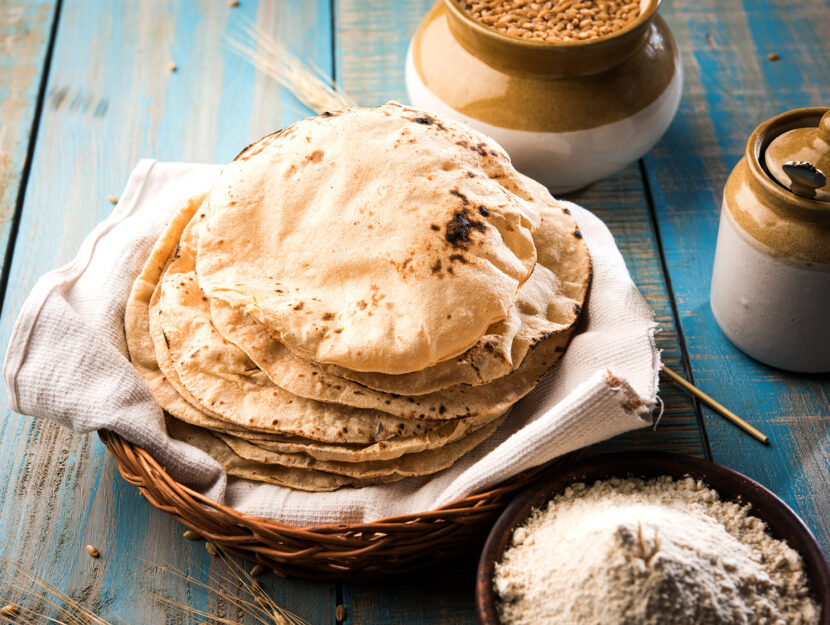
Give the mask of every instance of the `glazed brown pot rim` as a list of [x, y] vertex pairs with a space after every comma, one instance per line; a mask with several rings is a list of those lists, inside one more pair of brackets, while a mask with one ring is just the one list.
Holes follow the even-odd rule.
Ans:
[[590, 47], [596, 47], [611, 40], [617, 39], [637, 30], [645, 29], [652, 18], [657, 12], [663, 0], [648, 0], [648, 5], [637, 17], [621, 29], [605, 35], [584, 40], [554, 41], [541, 41], [514, 36], [489, 26], [472, 17], [468, 12], [459, 5], [459, 0], [443, 0], [446, 9], [481, 35], [492, 38], [506, 45], [516, 45], [532, 50], [540, 50], [563, 49], [571, 50]]
[[[543, 504], [572, 484], [581, 481], [591, 483], [600, 479], [630, 476], [648, 478], [669, 475], [676, 479], [688, 476], [699, 479], [719, 494], [723, 500], [751, 504], [751, 513], [765, 522], [773, 538], [786, 540], [787, 544], [801, 555], [806, 572], [810, 595], [820, 609], [819, 625], [830, 625], [830, 567], [811, 531], [791, 508], [771, 491], [743, 474], [713, 462], [679, 454], [650, 452], [621, 452], [600, 455], [577, 462], [562, 473], [530, 486], [520, 493], [502, 513], [488, 535], [478, 566], [476, 585], [476, 611], [480, 625], [500, 625], [496, 606], [497, 602], [493, 584], [496, 562], [500, 560], [515, 528], [526, 520], [531, 510]], [[559, 464], [553, 470], [562, 470]]]
[[764, 153], [771, 142], [786, 131], [805, 126], [798, 123], [810, 118], [820, 119], [830, 108], [826, 107], [807, 107], [787, 111], [765, 121], [754, 130], [746, 145], [745, 155], [751, 174], [751, 179], [755, 184], [756, 190], [777, 207], [784, 210], [805, 210], [811, 212], [816, 211], [830, 219], [830, 202], [806, 198], [797, 195], [784, 187], [772, 177], [768, 170], [762, 162]]

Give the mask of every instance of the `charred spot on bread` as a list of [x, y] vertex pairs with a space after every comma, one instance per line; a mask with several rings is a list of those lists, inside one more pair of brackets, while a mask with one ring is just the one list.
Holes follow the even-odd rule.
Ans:
[[454, 212], [452, 219], [448, 221], [445, 227], [445, 239], [454, 248], [466, 249], [471, 240], [470, 236], [473, 231], [484, 232], [486, 228], [485, 224], [479, 221], [471, 220], [466, 209]]
[[452, 189], [449, 193], [459, 198], [464, 206], [466, 206], [470, 203], [467, 197], [457, 189]]
[[416, 123], [427, 126], [434, 126], [438, 129], [444, 131], [446, 130], [445, 126], [439, 121], [433, 117], [427, 114], [424, 114], [420, 116], [415, 118], [410, 118], [410, 120]]

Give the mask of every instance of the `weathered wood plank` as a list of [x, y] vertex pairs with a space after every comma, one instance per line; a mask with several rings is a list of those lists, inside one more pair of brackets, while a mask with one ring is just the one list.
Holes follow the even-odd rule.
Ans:
[[[684, 53], [686, 81], [681, 111], [663, 141], [646, 157], [646, 166], [655, 201], [664, 250], [697, 385], [769, 434], [773, 445], [767, 449], [707, 410], [704, 417], [715, 460], [749, 475], [773, 490], [798, 512], [817, 535], [826, 553], [830, 553], [830, 396], [830, 376], [795, 376], [764, 366], [743, 355], [720, 333], [709, 308], [709, 290], [722, 191], [728, 174], [743, 154], [745, 143], [754, 127], [768, 117], [791, 108], [830, 104], [830, 7], [825, 0], [791, 3], [780, 1], [707, 0], [693, 3], [667, 3], [663, 9]], [[768, 61], [768, 53], [780, 54], [780, 62]]]
[[[378, 0], [344, 0], [336, 3], [336, 74], [340, 86], [364, 105], [376, 105], [391, 99], [406, 100], [403, 72], [405, 54], [410, 37], [433, 1], [407, 3], [403, 6]], [[572, 198], [604, 219], [616, 237], [634, 279], [655, 311], [662, 330], [656, 337], [665, 361], [678, 371], [683, 371], [680, 349], [654, 234], [654, 229], [639, 167], [635, 164], [616, 176], [595, 185]], [[384, 623], [393, 622], [432, 623], [441, 622], [474, 623], [472, 573], [475, 569], [475, 554], [458, 562], [436, 567], [433, 572], [409, 577], [399, 583], [368, 585], [344, 584], [344, 600], [349, 615], [346, 623]], [[659, 449], [704, 456], [705, 450], [693, 402], [673, 385], [665, 385], [661, 392], [666, 409], [657, 431], [643, 430], [595, 446], [581, 453], [594, 453], [625, 449]]]
[[[5, 346], [19, 307], [39, 275], [69, 260], [88, 231], [113, 208], [105, 198], [120, 191], [137, 159], [150, 155], [163, 160], [228, 161], [251, 140], [309, 114], [296, 100], [223, 47], [223, 40], [245, 14], [327, 71], [331, 71], [331, 25], [329, 0], [278, 4], [245, 0], [234, 9], [225, 2], [167, 2], [135, 0], [105, 4], [92, 0], [67, 0], [63, 5], [44, 110], [18, 236], [0, 328], [0, 345]], [[171, 616], [151, 598], [151, 590], [164, 590], [174, 600], [215, 611], [226, 610], [198, 588], [148, 571], [143, 561], [171, 564], [206, 579], [207, 572], [224, 572], [206, 553], [203, 545], [181, 539], [182, 528], [170, 517], [154, 509], [116, 474], [114, 463], [94, 436], [76, 436], [52, 424], [10, 414], [0, 421], [0, 555], [19, 561], [111, 619], [120, 618], [132, 623], [201, 621]], [[265, 582], [281, 605], [316, 623], [333, 621], [335, 586], [273, 578]], [[83, 549], [89, 543], [101, 550], [101, 558], [93, 561]], [[169, 71], [168, 62], [176, 62], [177, 72]]]
[[11, 0], [1, 0], [0, 5], [0, 249], [4, 253], [0, 263], [0, 272], [4, 270], [5, 255], [15, 211], [35, 117], [38, 94], [44, 73], [49, 41], [56, 12], [56, 1], [46, 0], [28, 3]]
[[404, 79], [404, 61], [410, 40], [416, 28], [429, 9], [435, 4], [434, 0], [413, 0], [403, 3], [387, 2], [383, 0], [339, 0], [335, 5], [335, 71], [338, 84], [364, 106], [376, 106], [392, 99], [404, 102], [408, 101]]
[[[683, 372], [682, 354], [662, 266], [653, 223], [639, 167], [635, 163], [613, 177], [594, 184], [588, 189], [569, 198], [595, 213], [608, 225], [623, 255], [632, 278], [653, 310], [659, 326], [655, 339], [664, 363], [677, 372]], [[578, 454], [580, 456], [614, 451], [659, 450], [705, 457], [708, 453], [696, 413], [696, 408], [689, 396], [675, 385], [667, 382], [661, 378], [659, 395], [663, 403], [656, 414], [663, 413], [656, 427], [631, 432], [594, 446]]]

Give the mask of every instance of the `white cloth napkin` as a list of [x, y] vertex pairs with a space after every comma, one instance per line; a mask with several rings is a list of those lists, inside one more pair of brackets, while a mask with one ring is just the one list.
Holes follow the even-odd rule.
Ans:
[[449, 469], [433, 476], [406, 479], [397, 483], [325, 493], [310, 493], [228, 477], [217, 463], [198, 449], [167, 437], [161, 408], [128, 360], [123, 322], [125, 303], [133, 281], [168, 219], [187, 198], [209, 187], [220, 172], [220, 166], [142, 161], [136, 166], [114, 212], [88, 235], [74, 261], [41, 277], [24, 304], [11, 336], [3, 370], [13, 411], [52, 419], [81, 433], [107, 428], [149, 451], [178, 480], [238, 510], [298, 526], [335, 522], [365, 522], [388, 516], [429, 510], [496, 484], [518, 473], [574, 450], [649, 424], [656, 397], [660, 358], [653, 340], [655, 325], [651, 311], [632, 282], [610, 232], [600, 220], [577, 205], [569, 205], [590, 248], [594, 277], [581, 328], [558, 365], [531, 394], [517, 404], [497, 433]]

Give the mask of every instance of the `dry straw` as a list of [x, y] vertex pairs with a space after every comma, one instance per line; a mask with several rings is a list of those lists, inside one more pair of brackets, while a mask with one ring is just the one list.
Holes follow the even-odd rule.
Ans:
[[[177, 577], [185, 582], [205, 589], [233, 606], [246, 617], [252, 617], [254, 621], [263, 625], [309, 625], [308, 622], [280, 607], [263, 589], [257, 580], [222, 550], [217, 550], [217, 554], [229, 569], [229, 574], [208, 573], [208, 579], [206, 583], [171, 565], [153, 565], [157, 571], [167, 573]], [[173, 600], [165, 596], [154, 593], [154, 598], [161, 604], [184, 615], [198, 616], [223, 625], [237, 625], [237, 621], [212, 615], [207, 612]], [[242, 597], [227, 589], [233, 587], [241, 587], [248, 598]]]
[[715, 400], [692, 384], [664, 365], [662, 367], [662, 373], [671, 379], [711, 408], [720, 415], [740, 428], [764, 444], [769, 444], [769, 437]]
[[237, 34], [226, 39], [227, 45], [235, 52], [250, 62], [258, 69], [288, 89], [304, 104], [317, 113], [342, 109], [355, 105], [354, 101], [343, 92], [331, 81], [330, 77], [314, 64], [302, 60], [298, 57], [267, 31], [247, 20], [243, 19]]
[[[17, 625], [32, 625], [45, 622], [57, 625], [114, 625], [109, 622], [24, 566], [0, 557], [0, 605], [5, 605], [0, 611], [0, 623], [13, 623]], [[212, 570], [206, 573], [206, 583], [170, 565], [159, 565], [146, 562], [155, 573], [166, 573], [187, 583], [202, 588], [215, 597], [234, 607], [244, 621], [257, 623], [261, 625], [309, 625], [306, 621], [280, 607], [244, 569], [224, 552], [219, 549], [218, 554], [228, 569], [227, 574]], [[204, 623], [218, 623], [222, 625], [242, 625], [237, 620], [211, 614], [206, 611], [179, 602], [157, 593], [150, 593], [156, 601], [175, 613], [200, 617]], [[10, 601], [10, 594], [18, 598], [15, 602]], [[27, 608], [24, 603], [36, 606]]]
[[[3, 575], [0, 579], [4, 584], [0, 587], [0, 603], [7, 604], [17, 609], [0, 612], [0, 623], [14, 623], [18, 625], [28, 625], [45, 621], [59, 625], [111, 625], [110, 623], [76, 601], [71, 597], [52, 584], [38, 576], [30, 570], [18, 563], [10, 561], [0, 556], [0, 571]], [[37, 604], [37, 609], [26, 607], [19, 601], [13, 602], [9, 600], [8, 594], [15, 594]]]

